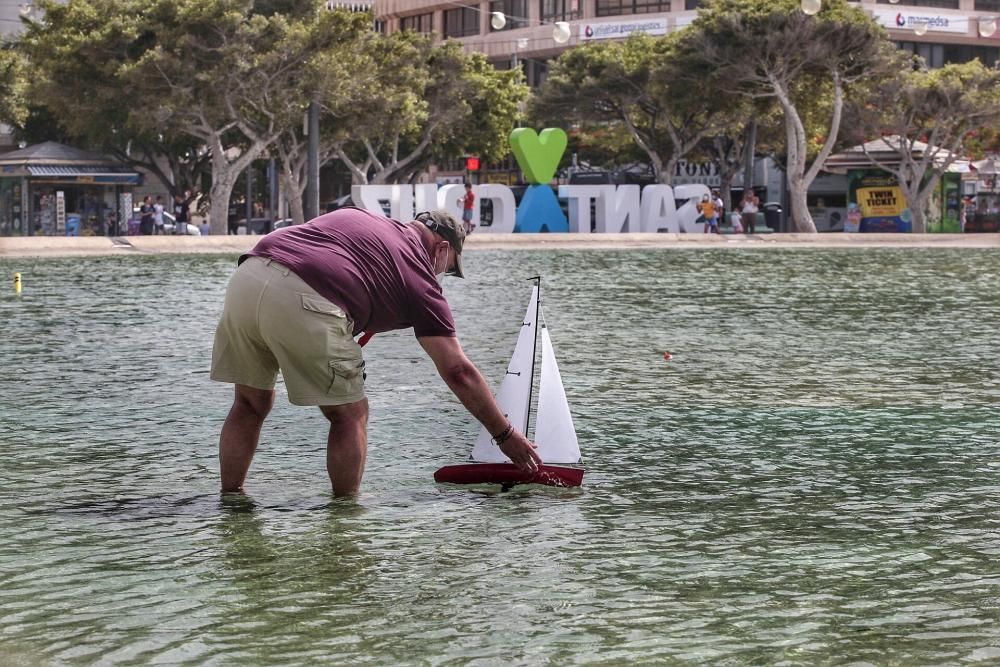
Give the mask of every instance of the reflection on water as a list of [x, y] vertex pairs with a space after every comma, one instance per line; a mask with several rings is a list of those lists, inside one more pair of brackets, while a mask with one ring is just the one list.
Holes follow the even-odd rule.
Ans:
[[28, 664], [492, 664], [677, 662], [711, 664], [945, 664], [1000, 661], [998, 492], [1000, 369], [994, 347], [1000, 319], [997, 254], [971, 250], [731, 251], [622, 251], [471, 252], [468, 281], [445, 281], [466, 350], [495, 385], [505, 368], [530, 287], [521, 278], [541, 274], [548, 321], [588, 469], [583, 490], [472, 490], [433, 484], [434, 469], [466, 458], [477, 430], [408, 333], [379, 335], [367, 349], [372, 417], [368, 472], [358, 500], [332, 499], [324, 466], [325, 421], [318, 411], [291, 407], [280, 395], [249, 476], [247, 497], [217, 494], [216, 440], [232, 394], [207, 380], [208, 353], [233, 257], [142, 257], [0, 260], [0, 275], [22, 272], [25, 292], [0, 294], [0, 660]]

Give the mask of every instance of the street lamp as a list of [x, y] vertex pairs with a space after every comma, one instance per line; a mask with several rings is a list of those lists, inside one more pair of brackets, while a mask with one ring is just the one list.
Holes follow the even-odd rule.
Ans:
[[[571, 31], [570, 24], [565, 21], [557, 21], [553, 23], [552, 39], [557, 43], [562, 44], [568, 42], [571, 36]], [[490, 24], [493, 30], [501, 30], [507, 25], [507, 19], [504, 13], [498, 11], [490, 13]], [[528, 42], [525, 39], [525, 48]], [[821, 0], [813, 0], [818, 3]]]
[[997, 17], [985, 16], [978, 19], [978, 28], [980, 36], [985, 37], [991, 37], [996, 33], [997, 27]]
[[928, 21], [920, 19], [914, 21], [914, 24], [913, 28], [914, 34], [921, 36], [926, 34], [928, 30]]
[[803, 13], [811, 16], [817, 14], [821, 10], [822, 6], [821, 0], [801, 0], [800, 6]]
[[567, 42], [571, 36], [569, 22], [559, 21], [554, 24], [553, 35], [553, 40], [557, 43], [562, 44]]

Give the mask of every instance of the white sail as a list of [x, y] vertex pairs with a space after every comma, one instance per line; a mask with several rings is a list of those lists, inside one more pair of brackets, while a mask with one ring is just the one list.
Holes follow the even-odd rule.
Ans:
[[580, 462], [581, 456], [578, 440], [548, 330], [543, 324], [542, 331], [542, 353], [539, 398], [535, 426], [534, 441], [538, 448], [538, 453], [544, 463], [567, 464], [575, 464]]
[[[512, 357], [496, 398], [498, 404], [512, 424], [522, 432], [526, 432], [534, 362], [538, 289], [536, 285], [533, 290]], [[509, 462], [509, 460], [492, 441], [491, 435], [484, 427], [480, 432], [471, 455], [473, 461], [487, 463]]]

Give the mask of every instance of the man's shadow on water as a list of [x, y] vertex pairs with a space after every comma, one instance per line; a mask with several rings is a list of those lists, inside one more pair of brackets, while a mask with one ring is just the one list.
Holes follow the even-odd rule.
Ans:
[[262, 506], [249, 495], [223, 494], [219, 499], [220, 520], [216, 527], [221, 556], [216, 583], [224, 586], [216, 602], [227, 621], [214, 632], [225, 643], [245, 647], [254, 646], [257, 657], [277, 657], [333, 640], [352, 636], [364, 621], [372, 617], [371, 600], [362, 601], [377, 577], [377, 559], [363, 548], [370, 535], [363, 517], [365, 509], [353, 500], [337, 499], [308, 512], [309, 526], [301, 529], [302, 513]]

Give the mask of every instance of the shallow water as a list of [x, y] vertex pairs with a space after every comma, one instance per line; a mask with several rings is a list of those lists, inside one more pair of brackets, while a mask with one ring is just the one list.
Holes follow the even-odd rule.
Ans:
[[[542, 298], [588, 468], [583, 490], [516, 489], [506, 494], [434, 485], [433, 470], [466, 457], [477, 430], [408, 333], [379, 335], [367, 349], [372, 416], [369, 461], [362, 494], [356, 501], [332, 500], [324, 469], [325, 422], [318, 411], [290, 406], [280, 393], [250, 475], [245, 499], [217, 495], [216, 440], [232, 391], [207, 379], [212, 334], [235, 257], [170, 256], [0, 260], [0, 404], [0, 663], [254, 665], [372, 664], [946, 664], [1000, 661], [1000, 483], [1000, 363], [995, 352], [1000, 322], [1000, 256], [989, 250], [848, 250], [470, 251], [467, 281], [445, 280], [465, 349], [495, 387], [508, 359], [534, 274], [544, 275]], [[13, 271], [23, 274], [24, 292], [17, 298], [9, 288]]]

